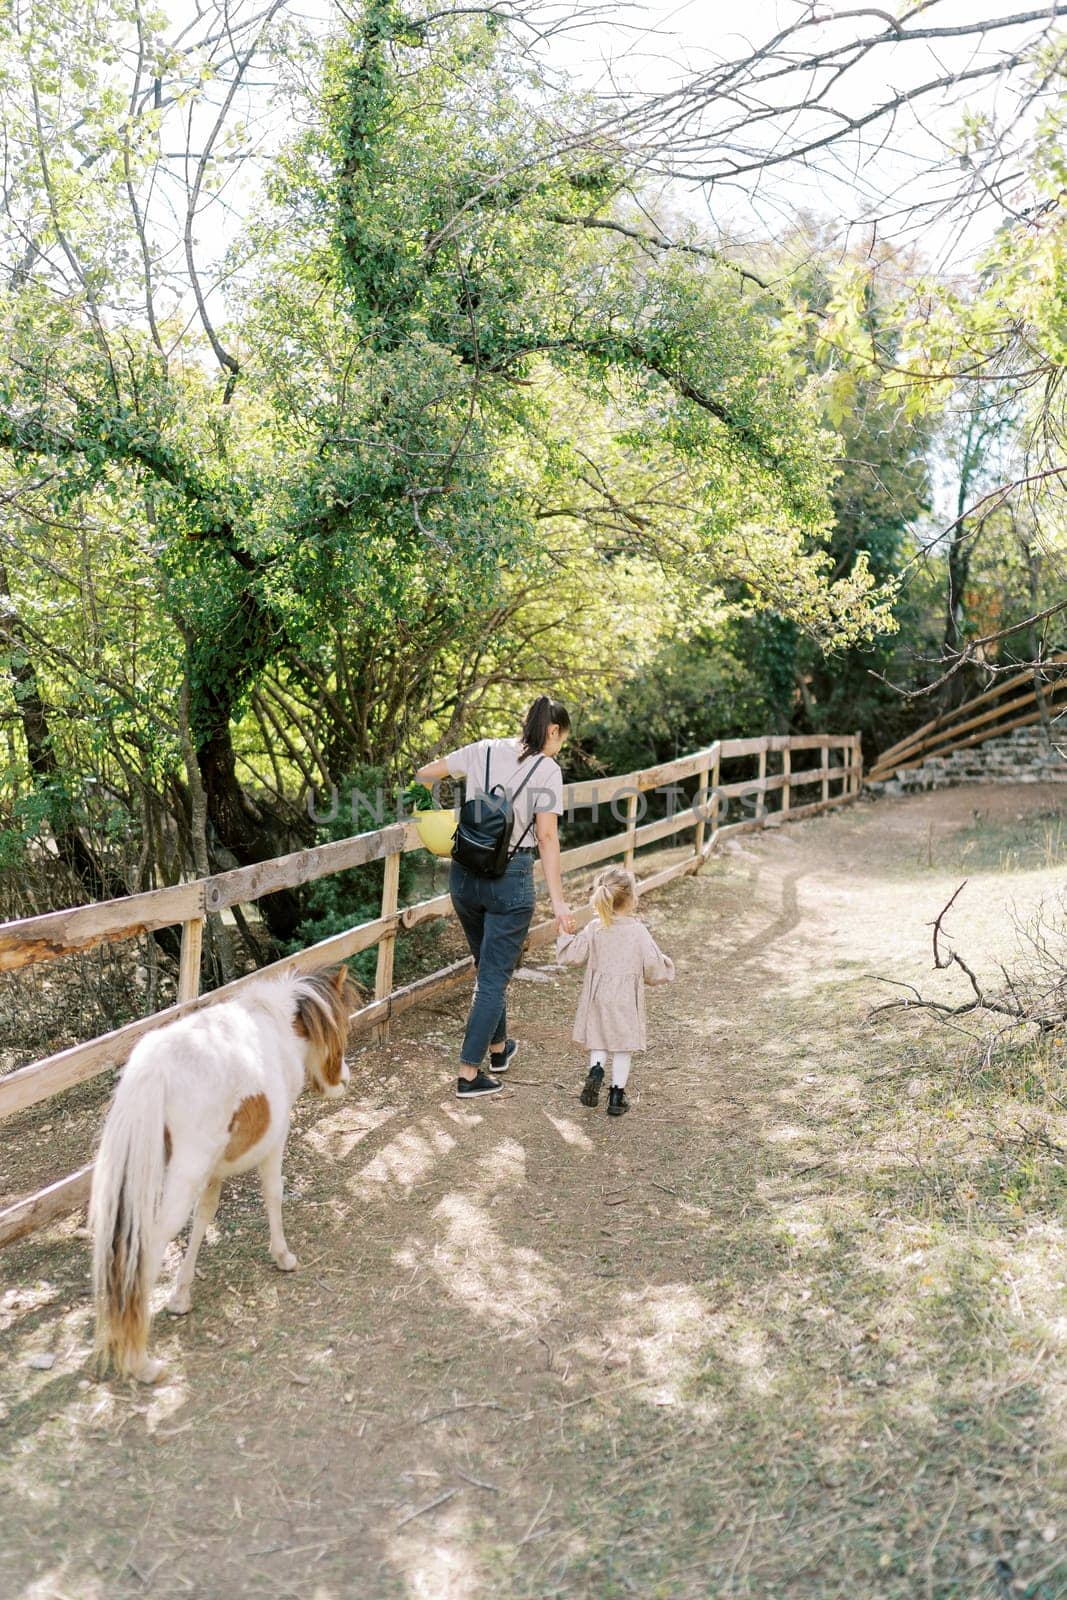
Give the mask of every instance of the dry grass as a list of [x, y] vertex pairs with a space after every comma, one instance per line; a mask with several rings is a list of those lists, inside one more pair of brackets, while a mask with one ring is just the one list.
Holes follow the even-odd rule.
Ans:
[[[238, 1183], [224, 1200], [191, 1318], [157, 1328], [175, 1377], [157, 1393], [87, 1380], [86, 1243], [69, 1227], [9, 1253], [0, 1481], [5, 1501], [5, 1598], [119, 1600], [135, 1596], [300, 1596], [300, 1600], [768, 1596], [830, 1600], [1048, 1600], [1067, 1592], [1064, 1391], [1064, 1048], [1052, 1039], [976, 1072], [972, 1041], [923, 1015], [866, 1022], [881, 974], [931, 985], [928, 924], [959, 880], [962, 853], [974, 887], [954, 924], [988, 965], [1011, 954], [1011, 916], [1060, 886], [1049, 814], [1054, 790], [962, 790], [869, 806], [760, 837], [657, 896], [647, 909], [658, 939], [676, 956], [680, 981], [652, 999], [652, 1049], [634, 1070], [631, 1116], [615, 1123], [577, 1104], [581, 1062], [568, 1041], [575, 977], [516, 984], [515, 1029], [526, 1041], [506, 1096], [467, 1107], [449, 1095], [463, 996], [409, 1018], [390, 1051], [363, 1050], [343, 1106], [301, 1106], [289, 1157], [289, 1234], [303, 1267], [293, 1280], [272, 1273], [256, 1190]], [[27, 1365], [34, 1353], [56, 1356], [48, 1371]]]

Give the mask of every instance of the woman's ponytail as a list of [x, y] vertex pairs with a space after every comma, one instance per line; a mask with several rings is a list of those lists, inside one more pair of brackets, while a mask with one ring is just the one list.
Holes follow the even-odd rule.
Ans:
[[528, 709], [523, 723], [521, 739], [521, 754], [523, 758], [542, 752], [550, 727], [557, 724], [564, 733], [570, 729], [570, 717], [565, 705], [543, 694], [533, 701]]

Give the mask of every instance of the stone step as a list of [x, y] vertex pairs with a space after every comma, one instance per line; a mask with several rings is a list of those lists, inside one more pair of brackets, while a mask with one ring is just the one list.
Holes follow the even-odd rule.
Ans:
[[927, 791], [964, 783], [1007, 783], [1067, 782], [1067, 740], [1049, 745], [1040, 729], [1029, 727], [992, 738], [985, 743], [941, 755], [932, 755], [924, 762], [899, 769], [893, 778], [870, 788], [879, 792], [902, 794]]

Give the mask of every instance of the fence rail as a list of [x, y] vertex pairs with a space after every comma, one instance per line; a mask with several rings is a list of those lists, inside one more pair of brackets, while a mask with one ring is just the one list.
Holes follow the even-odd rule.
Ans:
[[[374, 998], [351, 1015], [350, 1030], [388, 1039], [391, 1020], [429, 996], [472, 975], [474, 963], [469, 957], [399, 988], [393, 988], [393, 960], [398, 934], [432, 919], [455, 915], [448, 893], [401, 908], [398, 903], [399, 856], [422, 846], [414, 823], [407, 819], [374, 831], [185, 884], [0, 925], [0, 971], [12, 971], [169, 926], [182, 926], [177, 1003], [156, 1013], [0, 1076], [0, 1119], [10, 1116], [123, 1063], [140, 1037], [190, 1012], [225, 1001], [268, 974], [316, 969], [377, 945], [378, 953]], [[693, 829], [694, 850], [682, 860], [638, 881], [643, 895], [682, 875], [698, 870], [719, 841], [739, 832], [776, 825], [830, 809], [857, 797], [863, 776], [859, 735], [818, 734], [725, 740], [662, 765], [567, 786], [564, 798], [566, 814], [608, 805], [623, 830], [562, 852], [561, 871], [570, 874], [618, 855], [630, 866], [637, 849]], [[202, 932], [207, 914], [378, 860], [386, 861], [380, 916], [202, 996], [199, 992]], [[0, 1246], [81, 1207], [89, 1191], [91, 1164], [0, 1211]], [[697, 796], [649, 823], [638, 822], [642, 796], [698, 779]], [[732, 823], [719, 821], [724, 803], [755, 796], [755, 815]], [[724, 762], [758, 759], [758, 775], [725, 783], [720, 781]], [[538, 947], [554, 939], [554, 920], [532, 926], [527, 947]], [[819, 766], [796, 768], [794, 755], [821, 750]], [[794, 805], [794, 792], [819, 784], [818, 798]], [[781, 772], [768, 773], [768, 760], [780, 756]], [[778, 807], [766, 807], [771, 795], [781, 796]], [[625, 799], [624, 817], [615, 809]]]
[[949, 712], [933, 718], [877, 757], [866, 778], [869, 783], [891, 778], [901, 767], [917, 766], [929, 756], [943, 756], [1040, 721], [1043, 715], [1051, 715], [1054, 703], [1067, 693], [1067, 653], [1058, 653], [1040, 665], [1013, 674]]

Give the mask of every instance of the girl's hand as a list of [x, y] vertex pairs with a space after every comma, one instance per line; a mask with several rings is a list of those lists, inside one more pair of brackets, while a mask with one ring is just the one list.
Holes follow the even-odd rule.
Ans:
[[553, 911], [555, 918], [557, 935], [566, 934], [573, 934], [575, 930], [575, 919], [568, 905], [564, 902], [553, 902]]

